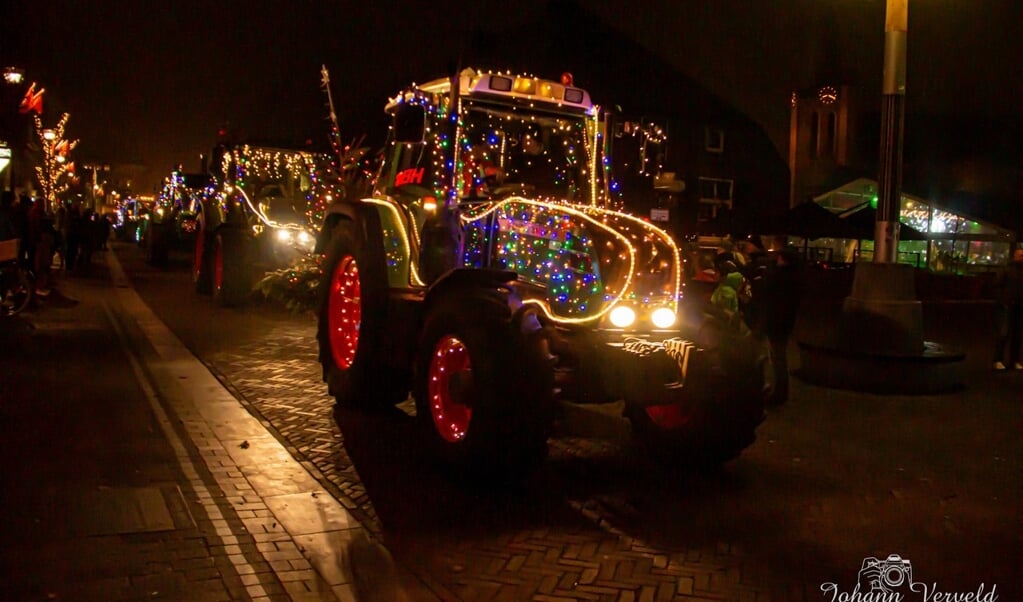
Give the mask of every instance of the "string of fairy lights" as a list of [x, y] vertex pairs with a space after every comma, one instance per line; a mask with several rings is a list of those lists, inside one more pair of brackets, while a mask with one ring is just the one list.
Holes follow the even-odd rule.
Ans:
[[[546, 287], [546, 303], [534, 301], [551, 320], [566, 323], [598, 321], [619, 303], [667, 306], [676, 311], [682, 283], [682, 257], [672, 237], [648, 222], [612, 208], [610, 191], [601, 187], [610, 170], [597, 106], [578, 116], [533, 110], [534, 103], [520, 109], [515, 103], [474, 102], [472, 98], [463, 98], [454, 116], [449, 89], [440, 87], [430, 90], [415, 87], [391, 99], [391, 107], [419, 106], [425, 118], [424, 143], [392, 142], [414, 156], [401, 164], [426, 167], [416, 170], [416, 186], [453, 204], [465, 196], [475, 201], [459, 206], [464, 229], [463, 264], [478, 267], [489, 265], [515, 271], [526, 280]], [[401, 203], [388, 196], [389, 189], [379, 189], [372, 202], [385, 208], [390, 217], [382, 220], [387, 264], [394, 271], [408, 264], [409, 270], [399, 276], [407, 283], [424, 284], [413, 259], [422, 219], [415, 218], [407, 229]], [[550, 184], [546, 190], [495, 200], [476, 192], [485, 186], [495, 186], [490, 174], [501, 173], [505, 182], [538, 182]], [[653, 127], [642, 129], [654, 144], [663, 141], [663, 132]], [[425, 220], [422, 197], [408, 207]], [[542, 176], [529, 179], [525, 173], [539, 170]]]
[[40, 184], [42, 196], [51, 207], [55, 205], [59, 196], [68, 190], [70, 183], [61, 177], [66, 173], [73, 172], [73, 164], [67, 161], [68, 154], [78, 145], [78, 140], [65, 140], [65, 128], [70, 117], [68, 113], [63, 113], [55, 127], [51, 129], [44, 128], [42, 121], [38, 114], [33, 115], [35, 130], [40, 142], [43, 153], [42, 164], [35, 166], [36, 175]]
[[[582, 322], [599, 319], [617, 303], [624, 300], [640, 304], [666, 304], [675, 310], [681, 284], [681, 258], [677, 247], [667, 234], [646, 222], [628, 214], [606, 209], [544, 202], [518, 197], [513, 197], [465, 213], [462, 218], [467, 225], [465, 245], [465, 264], [480, 267], [486, 259], [489, 246], [499, 267], [515, 271], [528, 280], [548, 287], [549, 318], [564, 322]], [[634, 284], [643, 279], [642, 290]]]
[[[226, 182], [231, 182], [249, 199], [258, 193], [257, 187], [272, 183], [281, 183], [289, 188], [295, 186], [294, 192], [302, 192], [304, 212], [308, 224], [319, 223], [328, 204], [340, 196], [340, 188], [331, 162], [327, 156], [305, 151], [267, 148], [243, 145], [223, 155], [221, 169]], [[255, 204], [249, 203], [264, 222], [270, 221]]]

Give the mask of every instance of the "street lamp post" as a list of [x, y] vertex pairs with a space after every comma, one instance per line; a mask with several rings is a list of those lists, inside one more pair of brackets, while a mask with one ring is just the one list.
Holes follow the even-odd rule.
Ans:
[[83, 169], [91, 170], [92, 174], [91, 199], [93, 208], [95, 211], [100, 212], [100, 208], [97, 201], [97, 192], [99, 189], [98, 173], [101, 171], [105, 172], [110, 170], [110, 165], [102, 164], [84, 164]]
[[[12, 106], [5, 106], [2, 110], [5, 126], [9, 126], [11, 130], [3, 132], [3, 136], [11, 136], [5, 151], [0, 151], [7, 156], [9, 172], [7, 176], [9, 183], [9, 189], [12, 194], [16, 193], [17, 184], [15, 172], [16, 156], [18, 149], [18, 137], [14, 134], [17, 126], [13, 103]], [[5, 86], [20, 86], [24, 78], [24, 71], [17, 67], [9, 66], [4, 68], [3, 77]], [[12, 116], [8, 123], [8, 110]], [[7, 100], [7, 93], [2, 96]]]
[[810, 382], [856, 390], [910, 393], [944, 392], [961, 386], [965, 353], [924, 339], [922, 303], [917, 299], [915, 289], [915, 267], [898, 263], [898, 236], [901, 201], [908, 0], [887, 0], [878, 189], [878, 204], [873, 261], [856, 264], [851, 293], [844, 301], [836, 330], [824, 344], [801, 344], [802, 373]]
[[898, 234], [901, 203], [901, 184], [904, 118], [906, 37], [908, 0], [887, 0], [879, 171], [877, 216], [875, 226], [874, 261], [856, 264], [851, 293], [844, 301], [840, 331], [844, 345], [859, 352], [884, 357], [892, 355], [914, 356], [924, 351], [922, 303], [917, 299], [915, 288], [915, 267], [898, 262]]
[[901, 210], [901, 197], [906, 77], [906, 55], [908, 20], [908, 0], [887, 0], [884, 53], [878, 186], [878, 202], [875, 233], [874, 263], [896, 263], [898, 258], [899, 215]]

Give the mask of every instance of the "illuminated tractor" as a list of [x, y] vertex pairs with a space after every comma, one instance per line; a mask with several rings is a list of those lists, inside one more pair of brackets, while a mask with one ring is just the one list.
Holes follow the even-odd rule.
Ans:
[[165, 179], [162, 187], [158, 194], [141, 242], [145, 249], [146, 261], [155, 266], [166, 265], [171, 249], [187, 249], [195, 244], [195, 235], [198, 224], [197, 211], [201, 204], [201, 198], [210, 182], [209, 176], [201, 173], [183, 173], [180, 169], [176, 169]]
[[339, 405], [364, 408], [397, 405], [412, 393], [425, 440], [439, 458], [473, 474], [521, 477], [535, 469], [546, 456], [548, 437], [556, 433], [609, 437], [628, 442], [671, 465], [715, 465], [734, 458], [751, 443], [764, 414], [766, 356], [745, 331], [685, 307], [682, 257], [672, 238], [652, 224], [612, 208], [605, 133], [613, 124], [568, 77], [556, 81], [466, 70], [459, 75], [408, 88], [385, 106], [393, 120], [384, 161], [371, 198], [342, 200], [328, 207], [317, 245], [325, 255], [318, 319], [319, 355], [329, 390]]
[[266, 271], [286, 266], [313, 249], [315, 237], [309, 216], [320, 191], [316, 178], [326, 158], [306, 151], [267, 147], [218, 145], [211, 156], [210, 175], [211, 182], [195, 209], [193, 269], [193, 280], [198, 293], [211, 293], [220, 306], [234, 306], [244, 304], [250, 296], [256, 278]]

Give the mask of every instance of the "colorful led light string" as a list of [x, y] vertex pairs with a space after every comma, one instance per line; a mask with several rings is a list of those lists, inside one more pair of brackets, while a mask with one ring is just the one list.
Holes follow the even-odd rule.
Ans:
[[[404, 257], [392, 255], [392, 251], [384, 251], [388, 258], [388, 265], [393, 266], [399, 265], [403, 260], [408, 259], [407, 263], [410, 267], [410, 278], [412, 283], [417, 286], [425, 286], [425, 282], [421, 279], [414, 261], [411, 261], [411, 249], [407, 232], [400, 212], [396, 206], [394, 200], [385, 200], [368, 198], [365, 202], [384, 207], [393, 214], [394, 222], [398, 228], [398, 239], [402, 242], [401, 246], [398, 250], [404, 253]], [[392, 247], [395, 246], [392, 242]]]
[[[597, 208], [600, 197], [596, 176], [597, 162], [603, 154], [596, 152], [600, 138], [598, 110], [590, 110], [588, 119], [580, 125], [586, 129], [583, 139], [590, 176], [590, 207], [560, 205], [567, 215], [561, 217], [561, 238], [570, 243], [571, 217], [577, 218], [607, 232], [622, 243], [628, 253], [619, 257], [630, 261], [622, 287], [615, 292], [608, 288], [603, 309], [594, 315], [575, 318], [555, 315], [545, 304], [534, 300], [529, 302], [539, 304], [547, 317], [557, 322], [580, 323], [598, 320], [628, 295], [638, 301], [636, 291], [628, 291], [637, 271], [637, 251], [631, 240], [650, 244], [650, 259], [657, 260], [657, 240], [671, 250], [671, 259], [675, 267], [669, 287], [662, 292], [670, 297], [671, 310], [676, 311], [681, 289], [682, 264], [679, 250], [668, 234], [638, 218], [619, 211]], [[532, 247], [520, 250], [521, 233], [510, 233], [511, 238], [498, 252], [504, 255], [520, 255], [509, 260], [522, 273], [532, 265], [533, 275], [548, 282], [554, 299], [560, 304], [575, 305], [567, 311], [574, 313], [584, 313], [588, 308], [581, 293], [584, 287], [589, 287], [587, 297], [600, 293], [600, 280], [591, 273], [577, 279], [571, 274], [580, 271], [569, 264], [563, 264], [564, 271], [556, 270], [553, 261], [560, 250], [577, 257], [590, 255], [587, 248], [593, 242], [586, 238], [576, 239], [585, 246], [583, 251], [571, 249], [569, 243], [550, 250], [551, 239], [533, 236]], [[434, 120], [428, 118], [426, 142], [433, 150], [432, 189], [441, 197], [457, 202], [458, 190], [464, 186], [465, 164], [461, 159], [462, 151], [469, 152], [473, 149], [465, 132], [466, 122], [460, 117], [456, 123], [454, 157], [445, 170], [443, 150], [451, 143], [446, 135], [434, 132], [430, 125]], [[396, 97], [392, 102], [420, 104], [432, 117], [445, 116], [447, 94], [433, 94], [416, 90]], [[461, 218], [466, 223], [482, 220], [489, 213], [508, 207], [510, 203], [520, 203], [538, 208], [550, 208], [551, 204], [516, 196], [499, 202], [489, 203], [467, 211]], [[385, 205], [394, 215], [399, 230], [394, 245], [399, 253], [411, 258], [411, 245], [419, 245], [417, 232], [413, 231], [411, 243], [399, 210], [389, 201], [371, 201]], [[483, 259], [483, 243], [487, 241], [480, 228], [468, 228], [465, 260], [471, 264], [473, 256]], [[454, 169], [456, 176], [456, 186], [449, 190], [437, 177]], [[410, 276], [416, 284], [423, 285], [413, 264]], [[607, 223], [612, 217], [624, 231], [624, 235]], [[610, 162], [604, 157], [604, 172], [610, 174]], [[490, 115], [489, 132], [495, 131], [494, 116]], [[548, 258], [537, 261], [535, 255], [545, 252]], [[520, 121], [535, 120], [533, 116], [523, 115]], [[389, 256], [393, 266], [400, 258]], [[554, 221], [548, 218], [546, 226], [555, 226]], [[599, 220], [589, 215], [594, 212], [601, 216]], [[573, 156], [570, 147], [565, 157]], [[543, 251], [534, 249], [546, 245]], [[642, 302], [649, 303], [649, 295]]]
[[[628, 290], [635, 272], [636, 258], [636, 250], [625, 236], [594, 218], [582, 210], [566, 205], [559, 205], [558, 209], [573, 217], [580, 219], [606, 232], [624, 245], [628, 252], [629, 267], [625, 274], [624, 280], [617, 292], [610, 295], [605, 295], [605, 305], [601, 310], [592, 315], [576, 318], [555, 315], [547, 305], [537, 300], [527, 300], [523, 302], [537, 304], [548, 318], [559, 323], [584, 323], [598, 320], [610, 311], [624, 296]], [[463, 222], [471, 222], [480, 220], [497, 211], [504, 210], [506, 214], [513, 215], [520, 212], [514, 211], [514, 207], [508, 208], [513, 204], [520, 204], [541, 209], [551, 209], [551, 204], [528, 199], [521, 197], [511, 197], [511, 198], [496, 202], [478, 211], [467, 211], [461, 218]]]
[[[254, 179], [277, 181], [289, 176], [294, 179], [298, 179], [304, 174], [308, 176], [312, 185], [306, 196], [307, 206], [311, 205], [311, 198], [317, 189], [315, 185], [317, 181], [314, 154], [301, 151], [272, 151], [246, 146], [224, 155], [222, 162], [222, 171], [227, 177], [233, 157], [235, 165], [235, 190], [240, 194], [244, 202], [263, 224], [268, 227], [298, 230], [304, 229], [300, 224], [285, 224], [272, 219], [264, 213], [260, 207], [251, 201], [245, 188]], [[226, 197], [221, 193], [217, 193], [222, 205]]]

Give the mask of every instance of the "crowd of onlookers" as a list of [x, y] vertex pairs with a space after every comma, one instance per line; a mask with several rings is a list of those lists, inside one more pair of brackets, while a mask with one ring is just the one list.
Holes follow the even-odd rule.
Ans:
[[758, 236], [735, 241], [723, 239], [715, 249], [697, 248], [691, 249], [688, 255], [689, 277], [691, 281], [704, 283], [704, 289], [711, 291], [705, 307], [713, 315], [741, 330], [748, 331], [769, 349], [773, 370], [773, 389], [769, 403], [774, 406], [784, 403], [788, 396], [788, 373], [787, 350], [795, 324], [803, 288], [803, 260], [798, 250], [788, 246], [786, 237], [772, 238], [765, 244]]
[[69, 274], [85, 274], [89, 272], [94, 251], [106, 248], [111, 229], [111, 223], [108, 218], [97, 213], [77, 200], [59, 203], [56, 208], [47, 207], [45, 200], [31, 197], [23, 193], [17, 196], [11, 191], [4, 191], [0, 205], [0, 240], [19, 239], [19, 261], [30, 269], [35, 279], [35, 294], [40, 297], [49, 296], [54, 283], [54, 268]]

